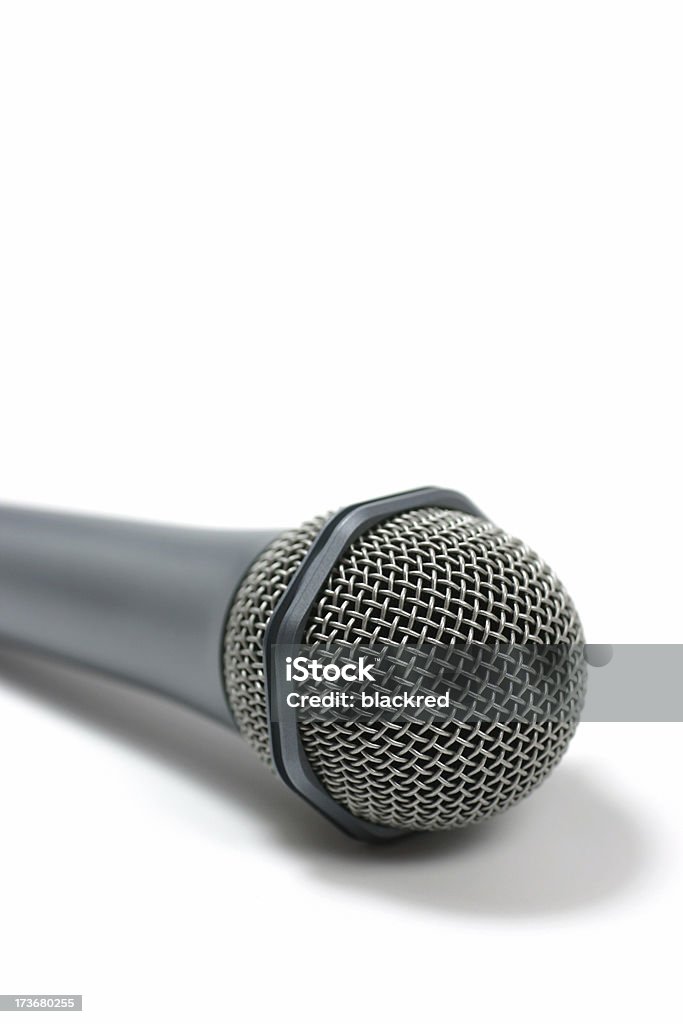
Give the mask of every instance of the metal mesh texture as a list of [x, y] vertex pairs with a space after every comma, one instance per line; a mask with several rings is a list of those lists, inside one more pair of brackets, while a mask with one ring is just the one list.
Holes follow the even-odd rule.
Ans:
[[[349, 547], [327, 580], [308, 621], [303, 642], [308, 645], [376, 643], [393, 645], [516, 644], [566, 645], [567, 654], [552, 679], [555, 703], [563, 712], [535, 722], [514, 720], [465, 722], [453, 715], [445, 719], [349, 720], [343, 717], [299, 721], [300, 738], [311, 766], [329, 794], [357, 816], [371, 822], [413, 830], [448, 829], [481, 820], [516, 803], [542, 781], [561, 758], [575, 730], [584, 700], [585, 682], [581, 626], [573, 604], [558, 578], [532, 550], [484, 519], [442, 508], [426, 508], [399, 514], [370, 529]], [[263, 637], [269, 618], [324, 522], [324, 517], [281, 535], [254, 564], [242, 584], [229, 615], [225, 641], [225, 677], [228, 696], [240, 732], [266, 763], [270, 762], [263, 669]]]

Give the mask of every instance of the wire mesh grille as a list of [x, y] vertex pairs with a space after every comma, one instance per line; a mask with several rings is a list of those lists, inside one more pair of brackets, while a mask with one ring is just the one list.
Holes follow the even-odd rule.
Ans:
[[[350, 546], [327, 580], [306, 625], [305, 645], [463, 645], [532, 644], [566, 648], [566, 654], [554, 663], [552, 678], [553, 700], [562, 713], [530, 722], [510, 718], [500, 721], [464, 722], [454, 713], [448, 719], [352, 720], [342, 717], [299, 721], [300, 738], [310, 764], [329, 794], [357, 816], [376, 823], [411, 829], [441, 829], [466, 825], [511, 806], [537, 786], [561, 758], [575, 730], [583, 703], [585, 684], [581, 626], [573, 604], [557, 577], [533, 551], [486, 520], [446, 509], [426, 508], [395, 515], [364, 534]], [[254, 564], [241, 587], [229, 616], [225, 645], [226, 688], [239, 730], [266, 763], [270, 761], [263, 669], [263, 638], [270, 616], [325, 520], [318, 519], [279, 537]]]

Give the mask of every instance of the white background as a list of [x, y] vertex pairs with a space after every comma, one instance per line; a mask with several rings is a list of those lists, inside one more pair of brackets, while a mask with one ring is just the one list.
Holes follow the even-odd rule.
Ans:
[[[207, 525], [290, 525], [340, 504], [429, 483], [463, 490], [497, 522], [537, 547], [566, 582], [593, 642], [681, 642], [680, 351], [683, 214], [683, 15], [677, 2], [278, 2], [7, 2], [0, 9], [0, 486], [2, 500]], [[0, 992], [81, 992], [91, 1021], [358, 1020], [675, 1020], [680, 1016], [678, 947], [682, 906], [681, 725], [585, 724], [556, 775], [525, 805], [468, 834], [422, 839], [386, 851], [359, 849], [335, 834], [267, 775], [237, 740], [191, 714], [77, 673], [28, 663], [4, 654], [0, 667]]]

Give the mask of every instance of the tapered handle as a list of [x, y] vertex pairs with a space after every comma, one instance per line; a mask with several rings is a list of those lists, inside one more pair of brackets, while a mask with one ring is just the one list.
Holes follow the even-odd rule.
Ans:
[[0, 643], [62, 658], [158, 691], [227, 724], [234, 725], [227, 703], [222, 675], [223, 631], [232, 596], [253, 561], [278, 534], [271, 531], [206, 531], [62, 514], [0, 506]]

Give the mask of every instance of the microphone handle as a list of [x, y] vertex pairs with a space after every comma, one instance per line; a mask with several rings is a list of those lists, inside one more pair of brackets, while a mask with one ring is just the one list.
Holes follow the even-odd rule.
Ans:
[[0, 506], [0, 643], [67, 660], [152, 689], [234, 727], [223, 683], [222, 653], [225, 622], [233, 595], [251, 564], [280, 531], [222, 531], [189, 529]]

